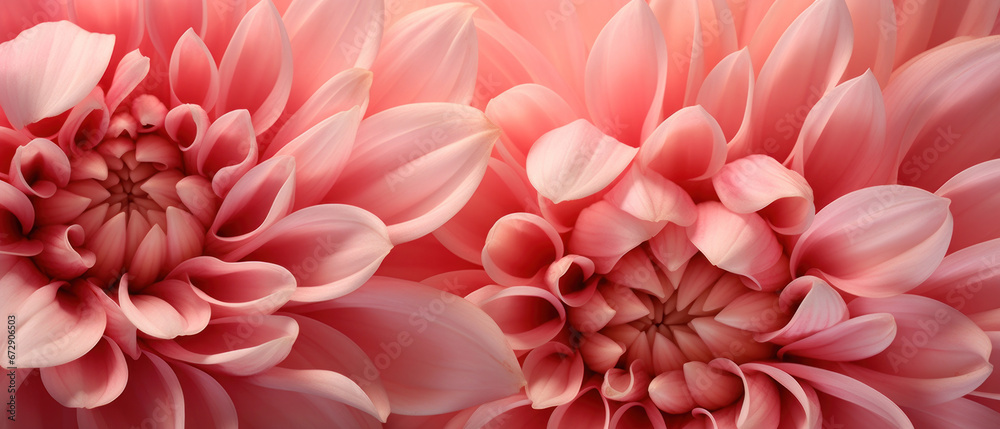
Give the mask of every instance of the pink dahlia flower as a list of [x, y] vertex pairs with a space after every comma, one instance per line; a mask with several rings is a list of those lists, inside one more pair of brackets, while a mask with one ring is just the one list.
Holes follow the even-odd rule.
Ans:
[[[386, 12], [381, 1], [297, 0], [280, 10], [269, 1], [79, 1], [59, 2], [17, 1], [5, 3], [0, 25], [0, 242], [0, 310], [8, 319], [10, 352], [4, 361], [13, 391], [3, 427], [378, 427], [390, 413], [437, 415], [516, 393], [525, 381], [498, 325], [473, 304], [424, 285], [391, 278], [370, 278], [393, 245], [421, 237], [446, 222], [473, 193], [484, 174], [498, 130], [471, 106], [477, 50], [469, 7], [448, 5], [408, 15], [383, 32]], [[453, 85], [424, 86], [426, 63], [440, 56], [469, 62], [455, 73]]]
[[379, 270], [463, 294], [495, 319], [517, 354], [528, 384], [521, 393], [455, 414], [423, 419], [393, 415], [388, 422], [399, 427], [498, 428], [751, 428], [1000, 427], [1000, 376], [993, 373], [1000, 332], [1000, 231], [994, 218], [1000, 207], [1000, 144], [1000, 74], [999, 1], [958, 3], [823, 0], [760, 2], [632, 1], [626, 2], [484, 1], [475, 18], [480, 46], [479, 92], [490, 95], [484, 111], [504, 131], [483, 182], [466, 207], [431, 236], [396, 248]]

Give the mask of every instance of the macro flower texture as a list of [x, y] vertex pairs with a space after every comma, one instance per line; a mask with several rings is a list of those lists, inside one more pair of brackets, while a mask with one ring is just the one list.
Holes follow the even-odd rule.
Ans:
[[3, 427], [44, 428], [381, 427], [391, 412], [402, 415], [448, 413], [515, 394], [525, 384], [521, 369], [498, 324], [470, 301], [415, 282], [373, 274], [393, 247], [425, 236], [455, 215], [479, 185], [500, 132], [472, 103], [474, 84], [455, 72], [453, 85], [425, 86], [424, 61], [477, 60], [471, 6], [456, 4], [424, 9], [390, 9], [380, 0], [298, 0], [287, 2], [228, 0], [19, 0], [4, 2], [0, 28], [0, 304], [9, 325], [8, 352], [3, 365], [11, 386]]
[[465, 296], [496, 320], [516, 354], [528, 384], [519, 393], [458, 412], [429, 417], [389, 416], [389, 428], [1000, 428], [1000, 375], [994, 374], [1000, 340], [1000, 228], [995, 216], [1000, 208], [1000, 2], [903, 0], [647, 1], [482, 0], [473, 16], [480, 50], [475, 105], [502, 131], [483, 181], [466, 206], [433, 234], [395, 248], [378, 270]]

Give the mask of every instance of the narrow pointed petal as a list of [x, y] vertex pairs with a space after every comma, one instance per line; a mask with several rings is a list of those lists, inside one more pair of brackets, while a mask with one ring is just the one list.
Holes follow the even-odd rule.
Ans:
[[274, 366], [288, 355], [299, 331], [298, 326], [294, 319], [284, 316], [268, 315], [253, 318], [241, 317], [218, 318], [211, 321], [205, 329], [196, 335], [179, 337], [172, 340], [147, 340], [147, 344], [158, 353], [169, 358], [193, 364], [210, 370], [232, 375], [243, 376], [256, 374]]
[[750, 132], [755, 75], [748, 50], [745, 49], [732, 53], [721, 60], [706, 76], [697, 96], [697, 104], [703, 107], [718, 123], [727, 142], [748, 141]]
[[818, 213], [812, 225], [800, 238], [792, 253], [790, 263], [794, 273], [815, 275], [824, 279], [834, 287], [855, 295], [873, 297], [884, 297], [902, 293], [914, 288], [930, 276], [945, 255], [951, 236], [953, 220], [948, 208], [949, 201], [916, 188], [891, 185], [868, 188], [850, 193], [833, 202]]
[[164, 360], [152, 353], [145, 352], [137, 359], [128, 361], [128, 382], [118, 399], [106, 405], [92, 409], [85, 409], [77, 411], [78, 423], [81, 428], [124, 427], [138, 426], [149, 420], [151, 416], [157, 416], [157, 423], [169, 427], [182, 427], [185, 416], [185, 405], [181, 385], [175, 373]]
[[726, 142], [719, 124], [700, 106], [692, 106], [677, 111], [659, 125], [643, 143], [637, 157], [638, 165], [653, 171], [667, 179], [676, 182], [687, 180], [699, 180], [711, 177], [722, 167], [726, 159]]
[[320, 123], [341, 112], [350, 110], [356, 106], [360, 107], [362, 113], [367, 111], [369, 91], [374, 75], [368, 70], [353, 68], [342, 71], [332, 77], [320, 87], [304, 103], [281, 127], [265, 150], [263, 158], [270, 158], [282, 147]]
[[362, 113], [357, 106], [348, 111], [336, 114], [314, 126], [293, 140], [276, 152], [274, 156], [288, 156], [295, 159], [295, 209], [316, 205], [333, 186], [347, 162], [361, 121]]
[[893, 183], [896, 173], [899, 148], [885, 139], [886, 126], [885, 107], [879, 85], [870, 72], [840, 84], [820, 99], [807, 115], [791, 155], [791, 168], [804, 176], [816, 195], [816, 203], [820, 208], [849, 192], [867, 187]]
[[854, 41], [850, 13], [843, 0], [819, 0], [802, 12], [782, 35], [762, 66], [755, 85], [753, 109], [754, 113], [754, 145], [764, 145], [759, 148], [746, 148], [747, 153], [765, 153], [779, 160], [784, 160], [792, 149], [806, 113], [823, 95], [837, 84], [849, 62]]
[[0, 64], [5, 64], [0, 70], [0, 106], [12, 126], [17, 129], [45, 118], [56, 116], [68, 110], [86, 97], [98, 83], [108, 66], [115, 42], [114, 36], [90, 33], [69, 22], [61, 21], [41, 24], [11, 40], [0, 45]]
[[237, 110], [225, 114], [217, 119], [209, 126], [204, 135], [204, 139], [190, 151], [196, 158], [197, 169], [203, 176], [212, 180], [212, 187], [218, 197], [224, 197], [247, 172], [256, 165], [258, 157], [258, 148], [251, 116], [244, 110]]
[[990, 221], [1000, 208], [1000, 195], [993, 191], [1000, 185], [1000, 160], [992, 160], [978, 164], [963, 171], [946, 182], [935, 194], [951, 201], [949, 209], [955, 218], [955, 226], [948, 252], [951, 253], [973, 245], [1000, 237], [1000, 225]]
[[266, 230], [291, 212], [295, 185], [295, 163], [290, 157], [271, 158], [253, 168], [237, 182], [222, 203], [213, 223], [207, 232], [206, 247], [211, 253], [224, 254], [232, 251], [244, 245], [250, 240], [260, 235]]
[[75, 408], [93, 408], [105, 405], [116, 399], [125, 388], [128, 376], [126, 360], [119, 347], [105, 336], [95, 347], [82, 357], [66, 364], [41, 369], [40, 374], [47, 391], [64, 406]]
[[[375, 367], [371, 370], [379, 375], [389, 395], [393, 412], [411, 415], [429, 415], [449, 412], [516, 393], [524, 384], [524, 378], [512, 351], [506, 343], [503, 333], [488, 316], [472, 304], [453, 295], [416, 283], [387, 278], [375, 277], [354, 293], [335, 300], [303, 307], [295, 311], [331, 325], [351, 338], [373, 358]], [[400, 326], [411, 327], [401, 331]]]
[[616, 13], [600, 33], [588, 58], [585, 75], [585, 91], [588, 110], [598, 128], [603, 132], [630, 146], [637, 147], [661, 120], [662, 100], [667, 74], [667, 51], [660, 27], [652, 11], [644, 1], [633, 0]]
[[897, 328], [894, 318], [889, 313], [876, 313], [852, 318], [846, 321], [802, 339], [791, 343], [779, 349], [779, 356], [787, 354], [835, 362], [839, 361], [848, 362], [866, 359], [884, 351], [893, 341], [897, 333]]
[[[1000, 106], [990, 101], [1000, 97], [1000, 83], [994, 80], [982, 80], [982, 73], [1000, 67], [1000, 37], [993, 36], [953, 44], [932, 51], [897, 71], [894, 80], [884, 91], [888, 122], [887, 140], [893, 145], [898, 144], [903, 154], [899, 171], [899, 183], [916, 186], [928, 190], [934, 190], [958, 173], [980, 162], [997, 157], [1000, 151], [994, 143], [1000, 124], [987, 118], [995, 117], [1000, 111]], [[940, 102], [942, 98], [948, 99], [947, 103]]]
[[169, 74], [171, 102], [175, 105], [188, 103], [197, 104], [206, 110], [212, 110], [218, 98], [220, 85], [219, 73], [215, 62], [201, 38], [197, 35], [193, 29], [189, 29], [177, 40], [170, 57]]
[[216, 113], [220, 114], [244, 108], [249, 111], [256, 134], [261, 134], [277, 121], [288, 99], [292, 85], [292, 52], [289, 40], [279, 14], [270, 1], [263, 1], [252, 8], [243, 18], [236, 30], [221, 60], [219, 67], [220, 85]]
[[849, 316], [846, 304], [838, 292], [820, 279], [810, 276], [803, 276], [794, 280], [785, 287], [780, 294], [779, 303], [781, 309], [794, 313], [786, 325], [776, 331], [757, 335], [756, 340], [763, 342], [772, 342], [784, 345], [798, 340], [824, 330], [847, 320]]
[[363, 120], [349, 162], [325, 201], [356, 205], [372, 212], [388, 225], [393, 243], [401, 243], [421, 237], [443, 224], [462, 208], [475, 191], [485, 172], [490, 152], [500, 133], [480, 112], [469, 107], [443, 103], [402, 105]]
[[306, 208], [288, 215], [243, 244], [222, 259], [227, 260], [245, 259], [269, 262], [285, 267], [295, 276], [297, 286], [291, 300], [298, 302], [313, 302], [332, 299], [352, 292], [370, 278], [392, 247], [386, 226], [376, 217], [370, 213], [353, 206], [326, 204]]
[[282, 17], [288, 31], [294, 62], [294, 77], [287, 109], [294, 112], [310, 98], [333, 76], [352, 67], [371, 68], [382, 40], [384, 23], [383, 14], [393, 11], [383, 11], [383, 1], [371, 0], [348, 2], [332, 0], [293, 1]]
[[134, 50], [125, 55], [118, 64], [111, 84], [106, 95], [106, 99], [107, 107], [110, 112], [115, 112], [120, 103], [143, 81], [150, 69], [150, 59], [142, 55], [138, 50]]
[[538, 192], [555, 203], [583, 198], [594, 194], [605, 188], [623, 172], [638, 151], [603, 133], [587, 121], [581, 119], [542, 135], [533, 145], [527, 156], [526, 165], [528, 177], [531, 183]]
[[35, 220], [35, 211], [32, 203], [22, 191], [4, 181], [0, 185], [0, 230], [0, 253], [25, 256], [36, 255], [43, 250], [44, 244], [38, 241], [29, 241], [26, 236], [32, 230]]
[[423, 9], [406, 16], [386, 30], [384, 43], [371, 69], [376, 77], [372, 85], [371, 108], [376, 112], [411, 103], [430, 102], [447, 102], [465, 104], [471, 103], [476, 82], [477, 50], [475, 27], [472, 20], [473, 7], [458, 3], [450, 3]]

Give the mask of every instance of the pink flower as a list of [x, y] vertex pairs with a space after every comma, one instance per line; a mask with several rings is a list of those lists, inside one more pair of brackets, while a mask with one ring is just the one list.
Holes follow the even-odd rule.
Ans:
[[[174, 427], [379, 426], [389, 413], [432, 414], [449, 412], [513, 394], [524, 384], [521, 371], [497, 324], [471, 303], [414, 282], [372, 275], [394, 245], [420, 238], [449, 220], [471, 196], [483, 176], [499, 130], [471, 106], [477, 48], [468, 7], [448, 5], [413, 13], [382, 32], [386, 11], [381, 1], [297, 0], [279, 10], [273, 3], [224, 0], [154, 2], [74, 0], [63, 7], [57, 2], [16, 1], [6, 5], [0, 25], [0, 138], [0, 306], [16, 331], [16, 354], [3, 362], [17, 382], [16, 423], [29, 427]], [[468, 62], [445, 82], [424, 85], [438, 74], [421, 75], [439, 57]]]
[[1000, 41], [996, 25], [1000, 3], [969, 3], [956, 10], [918, 2], [819, 0], [812, 2], [549, 2], [484, 1], [475, 18], [480, 46], [479, 90], [488, 96], [481, 106], [503, 133], [482, 183], [465, 208], [431, 236], [397, 247], [379, 270], [463, 294], [495, 319], [517, 354], [528, 383], [521, 393], [456, 413], [424, 419], [390, 416], [390, 427], [680, 428], [997, 427], [1000, 423], [996, 361], [1000, 229], [995, 226], [1000, 167], [997, 154]]

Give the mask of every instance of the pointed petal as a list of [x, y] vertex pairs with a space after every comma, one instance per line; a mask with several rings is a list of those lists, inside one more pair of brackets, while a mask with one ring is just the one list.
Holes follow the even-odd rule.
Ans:
[[811, 227], [801, 236], [790, 257], [791, 266], [795, 274], [809, 273], [823, 278], [833, 286], [854, 295], [874, 297], [885, 297], [905, 292], [917, 286], [931, 274], [943, 258], [951, 236], [953, 219], [948, 210], [948, 201], [916, 188], [888, 185], [868, 188], [850, 193], [833, 202], [818, 213]]
[[45, 118], [56, 116], [68, 110], [86, 97], [97, 84], [108, 67], [115, 41], [114, 36], [90, 33], [69, 22], [61, 21], [41, 24], [11, 40], [0, 45], [0, 64], [4, 65], [0, 70], [0, 106], [12, 126], [17, 129]]
[[201, 38], [196, 34], [194, 30], [190, 28], [179, 37], [170, 56], [169, 77], [171, 101], [174, 105], [190, 103], [199, 105], [206, 110], [212, 110], [219, 96], [220, 81], [218, 69], [214, 60]]
[[476, 81], [477, 49], [475, 27], [472, 20], [473, 7], [458, 3], [449, 3], [419, 10], [404, 17], [386, 31], [384, 43], [371, 69], [377, 78], [373, 81], [371, 97], [371, 109], [376, 112], [410, 103], [431, 102], [447, 102], [466, 104], [471, 103]]
[[755, 75], [750, 60], [750, 55], [747, 49], [731, 53], [721, 60], [706, 76], [697, 96], [697, 104], [703, 107], [718, 123], [727, 142], [735, 142], [748, 139], [750, 132], [754, 85]]
[[875, 1], [857, 0], [846, 0], [851, 15], [854, 33], [854, 43], [851, 59], [844, 73], [844, 80], [864, 74], [868, 69], [874, 75], [880, 87], [885, 87], [892, 72], [897, 45], [897, 29], [895, 25], [896, 11], [892, 0], [879, 0]]
[[333, 76], [313, 93], [297, 111], [282, 125], [264, 152], [264, 158], [270, 158], [282, 147], [320, 123], [341, 112], [350, 110], [357, 105], [362, 113], [367, 110], [369, 91], [374, 75], [368, 70], [353, 68], [343, 71]]
[[883, 313], [877, 313], [852, 318], [844, 322], [802, 339], [791, 343], [779, 350], [779, 356], [789, 354], [835, 362], [839, 361], [848, 362], [866, 359], [884, 351], [892, 342], [897, 332], [895, 321], [891, 314]]
[[619, 208], [639, 219], [652, 222], [668, 221], [681, 226], [688, 226], [695, 222], [697, 214], [696, 208], [688, 193], [675, 183], [666, 179], [652, 171], [643, 172], [638, 168], [634, 167], [603, 197]]
[[225, 254], [244, 246], [247, 242], [260, 235], [272, 225], [284, 218], [291, 212], [295, 185], [295, 163], [290, 157], [281, 157], [267, 160], [253, 168], [234, 185], [220, 207], [206, 239], [206, 247], [212, 254]]
[[490, 101], [485, 110], [487, 117], [502, 130], [501, 142], [497, 149], [503, 159], [512, 164], [524, 168], [527, 154], [536, 141], [544, 134], [570, 123], [580, 117], [562, 97], [547, 87], [529, 83], [516, 86], [498, 95]]
[[263, 1], [252, 8], [243, 18], [236, 30], [219, 64], [220, 90], [216, 110], [217, 115], [240, 109], [248, 109], [252, 118], [253, 128], [257, 134], [263, 133], [278, 119], [288, 99], [292, 84], [292, 52], [289, 40], [277, 9], [268, 1]]
[[116, 399], [125, 388], [128, 377], [126, 360], [119, 347], [105, 336], [86, 354], [80, 358], [66, 364], [41, 369], [40, 374], [47, 391], [64, 406], [76, 408], [93, 408], [105, 405]]
[[372, 212], [388, 225], [394, 243], [402, 243], [425, 235], [446, 222], [468, 201], [485, 173], [490, 152], [499, 132], [481, 113], [469, 107], [443, 103], [403, 105], [374, 115], [362, 121], [349, 162], [326, 200], [356, 205]]
[[[296, 311], [330, 325], [354, 339], [373, 359], [375, 367], [371, 370], [379, 375], [389, 394], [392, 411], [403, 414], [426, 415], [449, 412], [516, 393], [525, 382], [520, 368], [501, 331], [487, 315], [470, 303], [450, 294], [412, 282], [376, 277], [354, 293], [336, 300], [302, 307]], [[410, 326], [403, 331], [399, 326]]]
[[257, 374], [277, 364], [288, 355], [299, 331], [298, 326], [294, 319], [284, 316], [258, 314], [251, 317], [237, 317], [219, 318], [212, 320], [204, 330], [193, 336], [183, 336], [170, 340], [147, 340], [147, 344], [158, 353], [169, 358], [197, 365], [201, 367], [226, 374], [242, 376]]
[[247, 259], [269, 262], [285, 267], [294, 275], [298, 286], [290, 300], [298, 302], [312, 302], [332, 299], [350, 293], [362, 285], [371, 276], [392, 247], [385, 225], [372, 214], [353, 206], [326, 204], [302, 209], [280, 220], [223, 258], [227, 260]]
[[630, 146], [636, 147], [653, 129], [661, 121], [662, 100], [667, 74], [667, 51], [660, 27], [652, 11], [644, 1], [633, 0], [616, 13], [597, 37], [587, 61], [585, 76], [585, 90], [588, 110], [598, 128], [603, 132]]
[[224, 197], [245, 174], [256, 165], [258, 157], [258, 148], [251, 117], [245, 110], [236, 110], [220, 116], [208, 127], [200, 144], [191, 146], [192, 150], [188, 150], [196, 159], [197, 172], [212, 180], [212, 187], [218, 197]]
[[594, 194], [605, 188], [623, 172], [637, 152], [635, 148], [630, 147], [604, 134], [586, 120], [581, 119], [542, 135], [531, 148], [527, 156], [526, 165], [528, 177], [531, 183], [538, 192], [555, 203], [583, 198]]
[[794, 312], [787, 324], [777, 331], [757, 335], [756, 340], [763, 342], [772, 342], [784, 345], [825, 330], [847, 320], [849, 316], [846, 304], [839, 293], [822, 280], [811, 276], [803, 276], [794, 280], [783, 289], [780, 295], [779, 304], [781, 309]]
[[383, 427], [378, 420], [365, 412], [340, 402], [307, 392], [302, 392], [291, 390], [276, 390], [272, 388], [255, 385], [245, 378], [235, 377], [220, 377], [219, 380], [232, 400], [238, 412], [239, 427], [280, 427], [289, 424], [291, 415], [294, 422], [317, 422], [324, 427], [333, 427], [347, 429], [377, 429]]
[[275, 153], [275, 156], [288, 156], [295, 159], [295, 208], [307, 207], [317, 204], [333, 186], [348, 160], [361, 121], [362, 113], [357, 106], [348, 111], [336, 114], [318, 124], [294, 139]]
[[1000, 300], [1000, 254], [1000, 239], [995, 239], [971, 246], [946, 256], [931, 276], [923, 283], [912, 291], [912, 293], [939, 300], [968, 315], [994, 310], [998, 307]]

